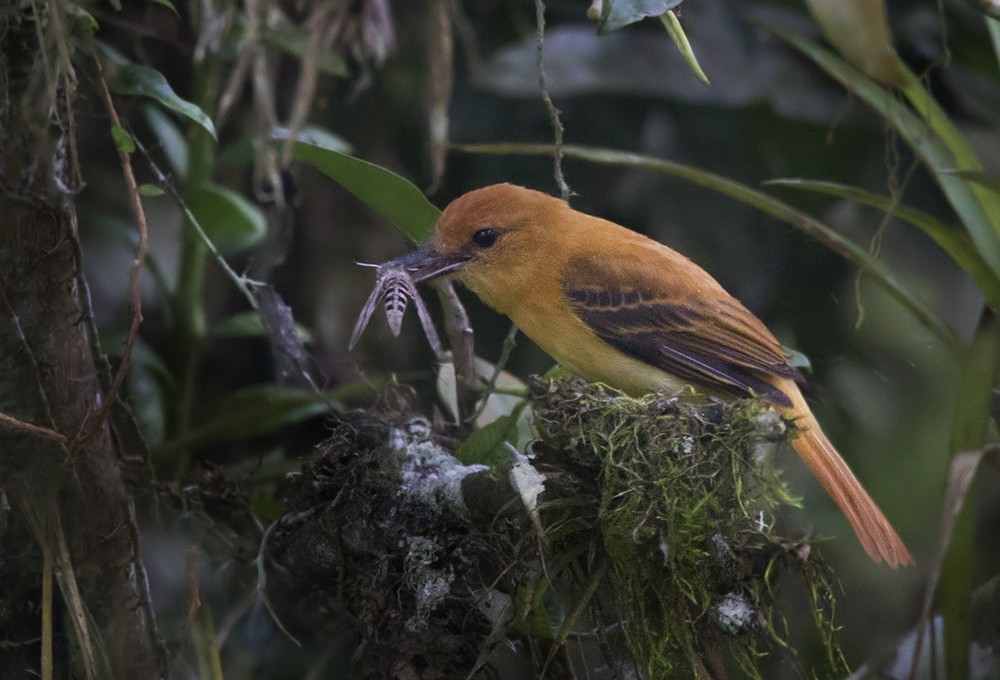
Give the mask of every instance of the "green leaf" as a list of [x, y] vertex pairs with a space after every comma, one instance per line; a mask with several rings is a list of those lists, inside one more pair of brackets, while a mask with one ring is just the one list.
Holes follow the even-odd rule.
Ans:
[[957, 214], [982, 257], [995, 275], [1000, 276], [1000, 202], [980, 202], [983, 189], [956, 175], [955, 170], [981, 170], [981, 166], [959, 133], [912, 73], [903, 73], [906, 80], [903, 90], [913, 106], [925, 116], [926, 121], [892, 94], [827, 50], [796, 34], [770, 26], [771, 31], [811, 59], [831, 76], [881, 114], [913, 150], [929, 170]]
[[112, 75], [109, 81], [110, 89], [119, 94], [150, 97], [166, 107], [184, 116], [206, 130], [213, 139], [217, 139], [215, 127], [209, 116], [198, 106], [182, 98], [176, 94], [162, 73], [152, 68], [136, 64], [127, 63], [113, 66], [110, 70]]
[[254, 517], [265, 525], [280, 519], [287, 509], [284, 500], [270, 492], [263, 492], [258, 490], [253, 493], [251, 500], [251, 511]]
[[[343, 154], [350, 154], [352, 148], [349, 142], [327, 129], [316, 126], [307, 126], [298, 131], [295, 140], [301, 142], [327, 150]], [[291, 135], [290, 129], [278, 127], [272, 131], [272, 136], [277, 139], [288, 140]]]
[[350, 392], [343, 388], [322, 393], [306, 390], [267, 384], [245, 388], [234, 393], [222, 402], [211, 420], [204, 425], [163, 444], [156, 453], [161, 456], [179, 448], [196, 448], [222, 441], [240, 440], [273, 433], [286, 426], [293, 425], [329, 412], [332, 407], [338, 406], [338, 398]]
[[514, 455], [506, 445], [512, 441], [517, 435], [517, 420], [510, 416], [501, 416], [486, 426], [476, 430], [465, 439], [452, 454], [465, 465], [478, 464], [485, 464], [492, 469], [509, 467], [515, 460]]
[[262, 211], [235, 191], [218, 185], [208, 185], [185, 197], [185, 203], [216, 247], [224, 254], [232, 254], [256, 245], [263, 239], [267, 230], [267, 221]]
[[132, 136], [129, 132], [119, 125], [113, 125], [111, 129], [111, 134], [115, 142], [118, 152], [124, 154], [130, 154], [136, 151], [136, 147], [135, 142]]
[[991, 42], [993, 47], [994, 55], [999, 65], [1000, 63], [1000, 20], [992, 17], [987, 17], [986, 22], [990, 37]]
[[919, 228], [932, 239], [970, 276], [993, 304], [1000, 309], [1000, 280], [989, 268], [965, 233], [958, 231], [924, 212], [904, 205], [895, 204], [888, 198], [860, 188], [830, 182], [795, 179], [777, 179], [765, 183], [837, 196], [884, 211], [891, 210], [893, 215]]
[[139, 186], [138, 189], [139, 194], [146, 197], [151, 197], [160, 196], [165, 194], [164, 190], [155, 184], [147, 183]]
[[[228, 337], [232, 338], [247, 337], [269, 337], [269, 333], [265, 328], [258, 313], [253, 311], [231, 315], [219, 322], [211, 329], [210, 334], [215, 337]], [[314, 338], [308, 329], [296, 323], [295, 330], [296, 334], [300, 341], [304, 343], [312, 342]]]
[[[785, 222], [818, 241], [864, 271], [881, 285], [952, 351], [957, 352], [961, 344], [957, 336], [926, 303], [899, 282], [891, 271], [866, 250], [849, 241], [823, 222], [765, 193], [730, 179], [686, 165], [641, 154], [610, 149], [574, 146], [563, 146], [564, 156], [597, 163], [641, 168], [678, 177], [728, 196]], [[465, 145], [456, 148], [465, 152], [483, 153], [551, 156], [554, 150], [551, 144], [491, 144], [487, 145]]]
[[[414, 184], [387, 169], [349, 155], [334, 147], [325, 140], [314, 138], [310, 140], [298, 139], [293, 143], [294, 157], [313, 166], [341, 185], [387, 219], [402, 232], [417, 243], [421, 243], [429, 237], [439, 216], [440, 212]], [[280, 138], [281, 131], [275, 134]]]
[[[994, 312], [985, 307], [963, 369], [951, 439], [952, 465], [964, 454], [982, 449], [989, 442], [991, 422], [990, 411], [994, 389], [1000, 370], [1000, 324]], [[964, 504], [954, 521], [952, 537], [942, 565], [941, 580], [941, 608], [944, 619], [945, 659], [948, 678], [969, 678], [969, 658], [971, 595], [973, 586], [973, 565], [976, 553], [975, 520], [972, 503], [966, 498]]]
[[661, 22], [683, 58], [697, 78], [707, 85], [711, 83], [697, 60], [689, 41], [677, 15], [673, 11], [669, 11], [660, 16]]
[[807, 0], [806, 3], [827, 41], [834, 45], [846, 60], [875, 80], [885, 85], [899, 85], [903, 77], [898, 68], [899, 61], [894, 49], [884, 0]]
[[157, 139], [161, 148], [176, 176], [182, 180], [187, 176], [189, 161], [189, 147], [188, 142], [183, 133], [171, 117], [164, 113], [162, 109], [152, 104], [142, 106], [142, 112], [150, 128]]
[[[253, 147], [257, 139], [252, 135], [245, 135], [223, 149], [218, 158], [218, 163], [224, 165], [234, 165], [247, 166], [253, 163], [257, 155], [257, 150]], [[299, 131], [296, 139], [313, 145], [343, 153], [350, 154], [352, 149], [350, 144], [341, 137], [330, 131], [320, 127], [308, 126]], [[276, 144], [278, 139], [287, 140], [291, 134], [287, 128], [277, 127], [271, 132]]]
[[65, 3], [65, 10], [67, 15], [73, 22], [75, 27], [82, 27], [88, 38], [92, 38], [93, 34], [99, 29], [99, 24], [92, 15], [77, 4], [73, 2]]
[[957, 176], [969, 180], [1000, 194], [1000, 176], [985, 172], [970, 170], [958, 170], [953, 173]]
[[175, 6], [171, 0], [148, 0], [151, 2], [162, 5], [170, 10], [177, 16], [180, 16]]
[[529, 639], [539, 641], [553, 639], [555, 629], [559, 622], [550, 616], [546, 608], [546, 600], [544, 596], [547, 591], [547, 583], [543, 578], [534, 583], [519, 584], [513, 598], [513, 602], [515, 614], [508, 625], [512, 631]]
[[[963, 179], [961, 172], [972, 172], [974, 177], [981, 177], [982, 166], [968, 141], [944, 110], [924, 86], [923, 81], [901, 61], [897, 60], [904, 80], [901, 90], [910, 102], [953, 156], [951, 166], [942, 166], [939, 171], [945, 176], [939, 179], [939, 183], [947, 181], [947, 174], [953, 174]], [[964, 203], [954, 204], [960, 200], [967, 200], [964, 193], [953, 190], [953, 195], [948, 196], [956, 210], [966, 223], [970, 235], [981, 249], [991, 244], [1000, 249], [1000, 199], [986, 187], [974, 180], [963, 187], [970, 191], [988, 222], [984, 225], [978, 220], [979, 214], [970, 207], [963, 211]], [[985, 228], [987, 233], [978, 233]], [[954, 167], [960, 168], [956, 173]]]
[[681, 0], [603, 0], [602, 11], [597, 26], [598, 33], [603, 35], [650, 17], [659, 17], [671, 9], [681, 4]]

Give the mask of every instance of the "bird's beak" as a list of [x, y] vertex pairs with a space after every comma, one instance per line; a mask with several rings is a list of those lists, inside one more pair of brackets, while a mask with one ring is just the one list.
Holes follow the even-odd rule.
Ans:
[[437, 251], [428, 243], [418, 249], [400, 257], [383, 264], [382, 267], [386, 268], [394, 266], [404, 268], [409, 272], [413, 282], [417, 283], [437, 278], [455, 271], [460, 268], [472, 258], [468, 254], [442, 253]]

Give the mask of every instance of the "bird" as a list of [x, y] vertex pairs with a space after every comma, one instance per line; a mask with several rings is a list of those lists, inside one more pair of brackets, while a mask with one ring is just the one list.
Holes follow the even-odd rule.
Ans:
[[720, 398], [757, 398], [794, 420], [799, 433], [791, 445], [845, 515], [865, 551], [876, 562], [895, 567], [912, 564], [912, 557], [898, 534], [822, 430], [799, 386], [800, 376], [781, 345], [767, 327], [703, 269], [683, 255], [654, 240], [611, 221], [577, 211], [565, 201], [542, 192], [511, 184], [495, 184], [471, 191], [455, 199], [442, 212], [426, 244], [395, 261], [409, 271], [415, 283], [448, 276], [473, 292], [487, 305], [510, 318], [516, 326], [562, 366], [589, 381], [600, 382], [633, 396], [659, 391], [677, 394], [688, 385], [704, 395]]

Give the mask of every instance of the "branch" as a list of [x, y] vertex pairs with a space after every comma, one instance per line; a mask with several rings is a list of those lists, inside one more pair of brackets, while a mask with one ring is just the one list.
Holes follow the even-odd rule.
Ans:
[[[130, 155], [118, 145], [118, 154], [129, 195], [131, 206], [136, 217], [139, 231], [139, 241], [134, 252], [133, 260], [129, 272], [128, 293], [130, 312], [130, 325], [122, 348], [122, 358], [104, 402], [97, 411], [90, 432], [97, 432], [103, 425], [106, 418], [116, 399], [122, 383], [130, 368], [133, 347], [142, 321], [141, 294], [139, 287], [139, 275], [145, 258], [148, 241], [148, 227], [139, 192], [139, 188], [132, 168]], [[122, 128], [121, 120], [114, 105], [110, 91], [101, 69], [100, 60], [95, 60], [97, 64], [101, 92], [113, 126], [117, 128]]]
[[559, 188], [562, 199], [568, 202], [572, 193], [564, 177], [562, 169], [564, 127], [560, 118], [560, 112], [555, 106], [548, 92], [545, 75], [543, 56], [544, 34], [545, 21], [544, 16], [545, 6], [543, 0], [535, 0], [537, 32], [537, 49], [536, 66], [540, 91], [549, 114], [550, 120], [554, 130], [554, 149], [553, 156], [555, 181]]
[[259, 307], [257, 299], [252, 289], [263, 286], [263, 283], [246, 276], [238, 274], [228, 263], [207, 234], [180, 194], [148, 152], [146, 148], [137, 137], [135, 143], [138, 150], [142, 152], [156, 180], [157, 185], [172, 197], [188, 222], [203, 242], [218, 265], [243, 295], [252, 309], [259, 313]]
[[456, 405], [459, 423], [465, 422], [468, 415], [474, 412], [479, 388], [477, 372], [475, 368], [474, 341], [474, 334], [466, 312], [450, 280], [445, 280], [435, 285], [441, 299], [451, 348], [456, 380]]
[[55, 430], [25, 422], [4, 413], [0, 412], [0, 423], [8, 426], [12, 428], [21, 430], [36, 434], [55, 441], [64, 446], [68, 443], [67, 437]]
[[473, 415], [468, 418], [469, 423], [475, 423], [485, 410], [490, 397], [497, 391], [497, 382], [509, 359], [510, 355], [516, 344], [518, 329], [516, 325], [512, 324], [504, 340], [502, 347], [500, 356], [494, 367], [493, 373], [488, 379], [478, 406]]

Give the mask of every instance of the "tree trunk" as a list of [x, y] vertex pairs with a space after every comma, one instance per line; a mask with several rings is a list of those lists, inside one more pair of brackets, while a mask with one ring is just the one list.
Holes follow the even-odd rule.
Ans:
[[0, 677], [46, 676], [92, 678], [148, 678], [162, 676], [154, 648], [129, 486], [122, 474], [125, 458], [108, 418], [97, 417], [107, 398], [96, 356], [76, 229], [73, 194], [78, 187], [73, 110], [76, 82], [71, 60], [70, 20], [61, 2], [9, 3], [0, 8], [0, 305], [0, 519], [0, 640]]

